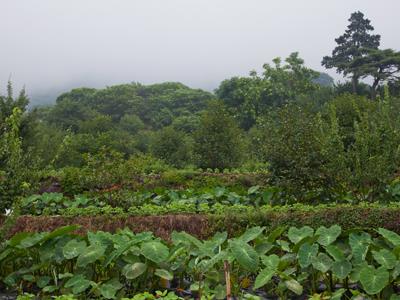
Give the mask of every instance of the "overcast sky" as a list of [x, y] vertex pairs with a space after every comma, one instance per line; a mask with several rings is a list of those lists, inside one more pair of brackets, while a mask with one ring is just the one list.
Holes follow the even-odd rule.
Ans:
[[[347, 20], [352, 12], [360, 10], [371, 20], [376, 32], [382, 35], [382, 47], [400, 49], [400, 0], [394, 0], [193, 0], [0, 0], [0, 82], [3, 91], [10, 74], [17, 89], [24, 84], [29, 94], [39, 95], [72, 87], [87, 86], [99, 87], [135, 81], [146, 83], [169, 81], [179, 81], [190, 86], [212, 90], [224, 79], [238, 75], [247, 75], [250, 70], [259, 69], [263, 64], [278, 56], [284, 57], [297, 50], [308, 66], [321, 71], [320, 61], [323, 56], [330, 54], [335, 45], [334, 38], [342, 34], [348, 24]], [[330, 75], [335, 75], [335, 71], [328, 71]]]

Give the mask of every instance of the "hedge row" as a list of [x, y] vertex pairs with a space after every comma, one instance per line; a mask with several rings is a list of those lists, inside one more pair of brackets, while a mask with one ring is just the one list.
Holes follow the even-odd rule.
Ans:
[[[381, 227], [400, 233], [400, 207], [368, 206], [349, 206], [323, 207], [309, 207], [291, 208], [253, 211], [247, 212], [228, 212], [222, 215], [180, 214], [156, 216], [77, 216], [73, 217], [63, 216], [19, 216], [5, 236], [9, 237], [18, 232], [31, 232], [50, 231], [61, 226], [72, 224], [77, 224], [81, 225], [80, 233], [99, 230], [113, 232], [120, 228], [129, 227], [133, 232], [152, 231], [156, 235], [168, 240], [172, 231], [185, 231], [200, 238], [204, 239], [209, 237], [218, 231], [227, 231], [230, 236], [234, 236], [249, 227], [258, 226], [265, 226], [268, 231], [283, 225], [299, 227], [306, 225], [316, 228], [323, 225], [328, 226], [336, 224], [340, 225], [344, 231], [355, 229], [371, 230]], [[5, 216], [0, 222], [4, 222]]]

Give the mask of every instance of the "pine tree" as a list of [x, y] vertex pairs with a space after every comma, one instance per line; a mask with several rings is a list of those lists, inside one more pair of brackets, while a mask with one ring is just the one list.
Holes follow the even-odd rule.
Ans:
[[351, 75], [353, 92], [356, 93], [359, 78], [362, 76], [360, 64], [355, 64], [354, 61], [367, 55], [373, 49], [378, 49], [380, 42], [380, 35], [374, 35], [369, 33], [374, 30], [369, 19], [364, 18], [364, 14], [358, 11], [351, 14], [349, 21], [350, 22], [344, 34], [335, 39], [337, 46], [332, 52], [332, 56], [325, 56], [322, 61], [322, 65], [328, 68], [336, 68], [337, 72], [346, 76]]

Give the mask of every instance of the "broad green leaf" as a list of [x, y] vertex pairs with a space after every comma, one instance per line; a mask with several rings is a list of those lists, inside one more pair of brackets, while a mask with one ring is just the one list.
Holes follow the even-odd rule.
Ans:
[[215, 196], [219, 198], [220, 197], [224, 195], [226, 191], [227, 190], [223, 187], [216, 187], [214, 190]]
[[0, 253], [0, 261], [4, 260], [6, 258], [10, 258], [14, 251], [14, 249], [10, 248], [8, 248], [6, 249]]
[[283, 240], [277, 240], [276, 243], [280, 246], [283, 251], [287, 252], [291, 252], [290, 245], [287, 241]]
[[337, 246], [333, 245], [329, 245], [325, 247], [325, 249], [330, 256], [334, 258], [335, 261], [341, 261], [345, 260], [345, 257], [342, 250], [340, 250]]
[[260, 186], [253, 186], [249, 188], [248, 191], [248, 195], [250, 195], [256, 193], [260, 188]]
[[262, 255], [268, 253], [274, 246], [274, 244], [272, 243], [267, 241], [263, 241], [263, 242], [257, 244], [255, 247], [256, 252], [260, 255]]
[[387, 269], [393, 269], [395, 266], [397, 261], [395, 255], [390, 251], [386, 249], [382, 249], [378, 251], [372, 251], [373, 256], [376, 261], [381, 265]]
[[337, 290], [333, 293], [332, 294], [330, 300], [341, 300], [343, 295], [344, 294], [346, 290], [343, 288]]
[[82, 275], [75, 275], [75, 276], [71, 278], [65, 283], [65, 287], [68, 288], [72, 288], [72, 292], [75, 294], [79, 294], [83, 292], [90, 287], [90, 280], [88, 280]]
[[33, 233], [25, 232], [22, 232], [15, 234], [12, 238], [7, 241], [8, 245], [15, 247], [21, 243], [21, 241], [28, 237], [33, 236]]
[[400, 235], [399, 235], [396, 233], [383, 228], [380, 228], [377, 230], [379, 234], [380, 234], [387, 240], [392, 243], [395, 247], [400, 246]]
[[76, 257], [85, 252], [86, 246], [86, 242], [84, 241], [79, 241], [75, 239], [71, 240], [63, 247], [63, 254], [66, 259], [71, 259]]
[[23, 275], [22, 278], [24, 281], [33, 282], [35, 281], [35, 276], [34, 276], [30, 274], [25, 274], [27, 275]]
[[299, 229], [295, 227], [290, 227], [288, 233], [288, 237], [291, 242], [295, 244], [296, 244], [306, 237], [312, 237], [314, 233], [314, 231], [311, 227], [307, 226], [305, 226]]
[[39, 288], [43, 288], [48, 285], [51, 279], [49, 276], [40, 276], [37, 281], [37, 285]]
[[341, 232], [341, 227], [337, 225], [330, 226], [332, 227], [327, 228], [324, 226], [319, 227], [316, 232], [316, 235], [319, 235], [318, 242], [320, 244], [324, 246], [327, 246], [333, 243], [340, 236]]
[[376, 269], [372, 266], [366, 266], [361, 270], [360, 275], [360, 281], [362, 285], [364, 290], [370, 295], [378, 294], [380, 292], [384, 289], [389, 282], [389, 272], [384, 268], [383, 267]]
[[275, 270], [277, 269], [280, 262], [280, 258], [277, 255], [273, 254], [271, 255], [262, 257], [262, 261], [265, 266], [267, 269], [271, 269]]
[[58, 286], [52, 285], [50, 286], [45, 286], [42, 290], [43, 292], [48, 293], [52, 293], [58, 290], [59, 288]]
[[395, 278], [399, 277], [400, 275], [400, 261], [397, 261], [394, 268], [392, 272], [392, 277]]
[[333, 261], [329, 256], [324, 253], [319, 253], [318, 256], [314, 257], [311, 259], [313, 267], [318, 270], [322, 272], [322, 273], [326, 273], [331, 267], [333, 263]]
[[316, 244], [311, 245], [308, 243], [304, 243], [300, 248], [298, 253], [298, 257], [299, 263], [302, 268], [304, 268], [308, 267], [311, 263], [311, 259], [316, 256], [317, 256], [318, 250], [318, 245]]
[[365, 267], [368, 266], [368, 263], [365, 261], [361, 263], [353, 266], [352, 270], [349, 276], [350, 279], [355, 282], [359, 281], [359, 278], [361, 270]]
[[226, 241], [227, 237], [227, 232], [218, 232], [216, 233], [215, 233], [211, 240], [216, 246], [220, 246], [221, 245]]
[[63, 226], [58, 228], [51, 232], [47, 234], [46, 235], [43, 239], [43, 241], [49, 240], [59, 236], [63, 236], [76, 230], [80, 228], [80, 226], [78, 225], [66, 225], [68, 226]]
[[86, 279], [83, 274], [78, 274], [80, 275], [75, 275], [66, 281], [64, 287], [69, 288], [77, 284], [81, 281]]
[[123, 287], [121, 283], [117, 280], [119, 279], [112, 279], [106, 283], [102, 284], [99, 289], [102, 296], [107, 299], [114, 299], [116, 296], [117, 291], [121, 289]]
[[246, 243], [239, 241], [231, 241], [230, 244], [231, 251], [234, 257], [242, 267], [250, 271], [254, 271], [258, 269], [259, 261], [259, 256], [257, 252], [250, 246]]
[[257, 289], [263, 286], [269, 282], [274, 274], [275, 274], [279, 264], [280, 260], [278, 256], [274, 254], [273, 255], [267, 256], [262, 257], [262, 261], [265, 266], [265, 268], [260, 272], [256, 278], [254, 285], [254, 289]]
[[275, 242], [277, 238], [281, 236], [285, 231], [287, 227], [285, 226], [280, 226], [276, 228], [273, 231], [268, 234], [267, 238], [268, 242], [272, 242], [271, 243]]
[[258, 274], [255, 280], [254, 287], [254, 289], [258, 289], [265, 285], [270, 281], [276, 270], [275, 269], [265, 268]]
[[25, 239], [21, 240], [21, 241], [18, 246], [20, 248], [26, 249], [36, 245], [37, 244], [41, 242], [46, 234], [47, 233], [35, 233], [34, 235], [26, 237]]
[[203, 260], [199, 265], [199, 266], [203, 272], [206, 272], [213, 267], [214, 267], [214, 265], [223, 260], [227, 259], [227, 255], [226, 251], [222, 251], [220, 252], [209, 259], [207, 260]]
[[133, 264], [126, 264], [122, 270], [122, 274], [128, 279], [134, 279], [138, 277], [143, 274], [146, 270], [147, 268], [146, 264], [139, 262], [137, 262]]
[[156, 241], [150, 241], [152, 242], [147, 242], [142, 244], [141, 247], [141, 251], [144, 256], [148, 259], [158, 264], [163, 263], [161, 262], [166, 262], [169, 256], [169, 248], [160, 242]]
[[185, 232], [175, 232], [175, 231], [171, 234], [171, 238], [174, 244], [177, 245], [181, 243], [188, 244], [192, 244], [196, 246], [197, 248], [201, 248], [203, 244], [201, 244], [203, 243], [193, 236]]
[[249, 229], [247, 229], [243, 235], [239, 237], [239, 239], [246, 243], [247, 243], [255, 239], [262, 234], [262, 233], [265, 229], [265, 227], [261, 227], [257, 226]]
[[303, 287], [302, 286], [299, 282], [294, 279], [290, 279], [292, 280], [286, 280], [285, 283], [286, 287], [293, 292], [298, 295], [302, 295], [303, 291]]
[[392, 294], [389, 300], [400, 300], [400, 295], [394, 294]]
[[363, 261], [364, 261], [368, 251], [369, 245], [371, 242], [371, 236], [368, 234], [363, 232], [359, 234], [351, 233], [349, 237], [349, 243], [352, 250], [352, 255], [355, 261], [359, 263]]
[[85, 251], [78, 256], [77, 262], [77, 266], [80, 267], [86, 267], [87, 265], [92, 263], [102, 258], [104, 254], [106, 249], [100, 245], [98, 244], [88, 246]]
[[107, 258], [104, 262], [103, 266], [106, 267], [113, 261], [117, 259], [119, 257], [131, 247], [136, 242], [134, 241], [130, 241], [132, 242], [127, 242], [125, 245], [121, 246], [117, 249], [114, 250]]
[[171, 273], [164, 269], [156, 269], [154, 274], [160, 277], [161, 278], [168, 280], [172, 280], [174, 276]]
[[350, 273], [352, 269], [352, 265], [349, 261], [345, 260], [341, 261], [337, 261], [333, 263], [331, 268], [332, 272], [337, 278], [342, 279], [346, 278]]

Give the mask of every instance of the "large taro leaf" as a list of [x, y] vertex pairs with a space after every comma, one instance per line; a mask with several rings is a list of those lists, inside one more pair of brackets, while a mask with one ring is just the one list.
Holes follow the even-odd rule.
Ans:
[[395, 246], [395, 247], [400, 246], [400, 235], [399, 235], [396, 233], [383, 228], [380, 228], [377, 230], [379, 234], [380, 234], [387, 240]]
[[86, 250], [78, 256], [77, 262], [77, 266], [80, 267], [86, 267], [87, 265], [92, 263], [102, 258], [105, 252], [106, 248], [102, 246], [99, 244], [93, 244], [86, 248]]
[[342, 288], [337, 290], [336, 290], [331, 296], [329, 300], [341, 300], [343, 295], [346, 291], [346, 289]]
[[372, 266], [366, 266], [361, 270], [360, 275], [360, 281], [362, 285], [364, 290], [369, 294], [372, 295], [377, 294], [384, 289], [389, 282], [389, 272], [383, 267], [376, 269]]
[[280, 258], [275, 254], [273, 254], [271, 255], [262, 257], [262, 261], [266, 268], [273, 269], [277, 269], [280, 262]]
[[[224, 243], [226, 241], [227, 237], [227, 232], [219, 232], [215, 233], [211, 240], [204, 242], [205, 245], [207, 245], [207, 247], [213, 247], [214, 249], [218, 247]], [[211, 245], [208, 245], [209, 244]]]
[[202, 260], [199, 264], [199, 268], [203, 271], [201, 272], [206, 272], [213, 268], [215, 264], [216, 264], [219, 262], [228, 258], [227, 252], [226, 251], [222, 251], [217, 254], [213, 256], [209, 259], [205, 260]]
[[107, 248], [108, 247], [113, 247], [113, 243], [114, 245], [112, 234], [108, 232], [98, 231], [96, 232], [88, 232], [87, 236], [90, 245], [97, 245], [101, 247]]
[[203, 244], [201, 244], [203, 243], [193, 236], [185, 232], [175, 232], [175, 231], [171, 234], [171, 238], [172, 240], [174, 245], [183, 244], [190, 246], [188, 245], [194, 245], [198, 248], [201, 248]]
[[0, 262], [5, 259], [10, 259], [13, 255], [14, 253], [15, 255], [15, 250], [11, 248], [7, 248], [1, 251], [3, 252], [0, 252]]
[[150, 241], [152, 242], [147, 242], [142, 244], [141, 247], [141, 251], [144, 256], [148, 259], [158, 264], [163, 263], [161, 262], [166, 262], [169, 256], [169, 249], [165, 245], [160, 242], [156, 241]]
[[83, 292], [88, 288], [90, 287], [90, 285], [91, 281], [85, 278], [84, 275], [80, 274], [72, 277], [67, 281], [66, 282], [64, 286], [66, 288], [72, 288], [72, 292], [75, 294], [79, 294]]
[[76, 257], [85, 252], [86, 248], [86, 242], [84, 241], [79, 241], [75, 239], [71, 240], [63, 247], [63, 254], [66, 259], [72, 259]]
[[319, 272], [325, 273], [330, 270], [331, 267], [333, 263], [333, 261], [329, 256], [324, 253], [319, 253], [318, 256], [312, 257], [311, 262], [312, 260], [312, 264], [315, 269], [321, 271]]
[[328, 228], [324, 226], [319, 227], [316, 232], [317, 233], [315, 234], [319, 236], [318, 240], [318, 243], [324, 246], [327, 246], [333, 243], [338, 238], [341, 233], [341, 227], [338, 225], [334, 225]]
[[262, 234], [262, 233], [265, 229], [265, 227], [261, 227], [258, 226], [247, 229], [242, 236], [239, 237], [239, 240], [241, 240], [246, 243], [247, 243], [255, 239]]
[[26, 238], [34, 235], [34, 233], [25, 232], [21, 232], [14, 235], [14, 236], [7, 241], [8, 245], [12, 246], [10, 247], [15, 247], [19, 245], [23, 239], [24, 240]]
[[326, 252], [336, 261], [340, 261], [345, 260], [345, 256], [342, 250], [336, 246], [331, 244], [325, 247]]
[[299, 282], [294, 279], [289, 279], [291, 280], [287, 280], [284, 282], [287, 288], [293, 292], [298, 295], [302, 295], [303, 291], [303, 287]]
[[301, 227], [303, 228], [290, 227], [288, 231], [288, 237], [291, 242], [295, 244], [296, 244], [306, 237], [312, 237], [314, 233], [314, 231], [311, 227], [307, 226]]
[[133, 241], [129, 241], [131, 242], [126, 242], [126, 244], [122, 245], [117, 249], [116, 249], [109, 255], [105, 261], [104, 260], [103, 266], [106, 267], [112, 262], [116, 260], [118, 258], [125, 252], [134, 245], [135, 242]]
[[138, 277], [143, 274], [146, 270], [147, 268], [146, 264], [145, 264], [141, 262], [135, 262], [137, 263], [129, 264], [125, 265], [123, 269], [122, 270], [122, 274], [128, 279], [134, 279]]
[[77, 225], [66, 225], [68, 226], [63, 226], [58, 228], [51, 232], [45, 235], [45, 236], [43, 239], [43, 241], [49, 240], [54, 238], [56, 237], [63, 236], [76, 230], [81, 226]]
[[16, 247], [26, 249], [34, 246], [41, 242], [46, 235], [46, 233], [36, 233], [32, 235], [27, 237], [20, 241], [19, 245]]
[[298, 257], [299, 263], [302, 268], [306, 268], [307, 267], [311, 264], [312, 260], [313, 257], [317, 256], [318, 250], [318, 245], [316, 244], [310, 245], [312, 244], [307, 243], [303, 243], [298, 252]]
[[363, 232], [359, 234], [353, 233], [352, 232], [349, 236], [349, 243], [352, 250], [352, 256], [356, 263], [360, 263], [365, 260], [365, 258], [368, 252], [369, 246], [371, 242], [371, 236], [367, 233]]
[[234, 241], [230, 241], [230, 248], [233, 256], [242, 267], [250, 271], [254, 271], [258, 269], [259, 261], [259, 256], [257, 252], [249, 245], [248, 244], [241, 241], [236, 240]]
[[119, 281], [117, 278], [114, 278], [105, 283], [101, 284], [100, 288], [99, 289], [102, 296], [106, 299], [114, 299], [116, 298], [116, 294], [123, 286]]
[[266, 238], [263, 238], [261, 241], [257, 242], [256, 246], [255, 244], [255, 249], [258, 254], [261, 255], [267, 254], [270, 250], [274, 248], [274, 244], [270, 242], [268, 242]]
[[387, 249], [382, 249], [378, 251], [372, 251], [372, 253], [374, 258], [379, 264], [387, 269], [393, 269], [395, 266], [397, 261], [396, 257], [392, 252]]
[[333, 274], [338, 278], [343, 280], [345, 278], [349, 275], [352, 269], [352, 265], [349, 261], [345, 260], [341, 261], [337, 261], [333, 263], [331, 269]]
[[159, 277], [167, 280], [172, 280], [173, 278], [173, 274], [172, 274], [168, 271], [164, 269], [156, 269], [154, 274]]
[[263, 256], [262, 261], [265, 266], [265, 267], [258, 275], [255, 280], [254, 287], [254, 289], [257, 289], [267, 284], [271, 279], [274, 274], [275, 274], [279, 264], [280, 260], [278, 256], [274, 254], [269, 256]]
[[257, 289], [265, 285], [270, 281], [276, 270], [268, 268], [265, 268], [258, 274], [255, 280], [254, 287], [254, 289]]
[[48, 285], [51, 279], [51, 277], [47, 276], [41, 276], [37, 279], [36, 283], [39, 288], [43, 288]]
[[349, 276], [350, 280], [354, 281], [355, 282], [359, 281], [359, 278], [361, 270], [366, 266], [368, 266], [368, 265], [367, 261], [363, 261], [362, 263], [354, 265], [353, 266], [352, 270]]
[[268, 234], [267, 239], [268, 242], [273, 243], [284, 233], [287, 227], [285, 226], [280, 226], [276, 228], [273, 231]]

